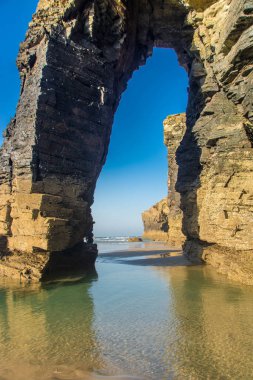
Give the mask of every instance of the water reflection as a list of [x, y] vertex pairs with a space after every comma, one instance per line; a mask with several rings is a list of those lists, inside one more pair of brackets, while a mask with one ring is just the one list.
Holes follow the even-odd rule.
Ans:
[[60, 282], [49, 285], [33, 285], [21, 286], [8, 282], [1, 286], [0, 295], [1, 312], [0, 317], [0, 348], [1, 352], [0, 373], [1, 378], [15, 379], [34, 378], [51, 378], [53, 373], [59, 377], [66, 369], [70, 371], [72, 367], [76, 371], [79, 367], [80, 371], [98, 369], [103, 367], [103, 362], [99, 354], [99, 346], [92, 326], [94, 313], [93, 299], [90, 295], [90, 288], [95, 278], [89, 278], [81, 281], [69, 282]]
[[168, 287], [172, 292], [174, 317], [176, 322], [174, 334], [177, 338], [171, 346], [168, 338], [167, 359], [173, 369], [170, 373], [172, 379], [253, 379], [253, 371], [252, 355], [253, 351], [253, 328], [252, 324], [253, 318], [252, 288], [230, 282], [224, 277], [218, 274], [211, 267], [206, 266], [202, 267], [172, 268], [169, 271], [165, 268], [160, 268], [159, 272], [168, 283]]
[[[97, 264], [99, 279], [95, 277], [87, 277], [79, 280], [39, 285], [22, 285], [10, 283], [0, 283], [0, 348], [1, 352], [0, 367], [0, 380], [23, 380], [27, 379], [46, 380], [87, 380], [87, 373], [100, 373], [112, 379], [112, 375], [125, 374], [145, 379], [161, 380], [238, 379], [253, 379], [252, 353], [253, 349], [253, 326], [252, 288], [234, 284], [208, 267], [193, 267], [175, 266], [175, 260], [170, 261], [174, 264], [169, 267], [140, 265], [143, 261], [133, 265], [127, 254], [125, 259], [121, 253], [120, 259], [103, 257]], [[92, 375], [91, 379], [103, 379], [97, 375]]]

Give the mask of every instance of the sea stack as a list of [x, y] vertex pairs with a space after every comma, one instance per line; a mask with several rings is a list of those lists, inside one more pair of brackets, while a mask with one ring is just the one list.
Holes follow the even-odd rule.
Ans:
[[146, 211], [142, 213], [142, 218], [144, 227], [144, 231], [143, 238], [156, 241], [168, 241], [168, 215], [169, 211], [168, 202], [168, 198], [166, 197]]

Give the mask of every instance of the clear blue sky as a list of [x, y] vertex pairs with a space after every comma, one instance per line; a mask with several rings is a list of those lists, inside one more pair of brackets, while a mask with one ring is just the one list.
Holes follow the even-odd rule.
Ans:
[[[20, 86], [19, 85], [19, 77], [16, 65], [16, 59], [20, 42], [24, 39], [28, 24], [31, 20], [32, 13], [36, 12], [37, 0], [26, 0], [22, 1], [18, 0], [0, 0], [0, 14], [2, 15], [2, 19], [0, 25], [1, 40], [0, 45], [0, 95], [0, 125], [1, 131], [5, 128], [11, 116], [15, 114], [16, 103], [18, 99]], [[0, 142], [2, 142], [2, 135], [0, 134], [1, 137]]]
[[[163, 130], [162, 121], [169, 114], [184, 112], [186, 107], [187, 97], [187, 76], [183, 68], [179, 66], [174, 51], [167, 49], [155, 49], [153, 57], [148, 60], [147, 64], [134, 73], [123, 96], [115, 118], [108, 157], [97, 185], [93, 210], [96, 236], [114, 235], [138, 235], [142, 233], [141, 212], [167, 195], [167, 151], [163, 144]], [[25, 31], [37, 4], [37, 0], [0, 0], [0, 13], [6, 16], [1, 20], [1, 44], [0, 77], [1, 82], [0, 95], [0, 126], [2, 132], [10, 118], [14, 115], [19, 93], [19, 78], [15, 63], [19, 44], [24, 39]]]

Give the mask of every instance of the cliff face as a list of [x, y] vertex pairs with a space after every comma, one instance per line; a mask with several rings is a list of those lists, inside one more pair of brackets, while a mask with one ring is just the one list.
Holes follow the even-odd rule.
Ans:
[[168, 215], [169, 209], [168, 204], [168, 200], [169, 199], [165, 198], [153, 206], [148, 210], [142, 213], [142, 218], [144, 226], [144, 231], [143, 238], [152, 240], [165, 241], [168, 239]]
[[180, 194], [176, 189], [176, 185], [178, 177], [178, 166], [176, 158], [176, 153], [180, 145], [185, 133], [186, 129], [186, 114], [180, 114], [178, 115], [168, 116], [164, 121], [164, 142], [168, 149], [168, 169], [169, 167], [168, 176], [168, 205], [169, 209], [168, 216], [168, 240], [170, 245], [174, 246], [181, 247], [185, 241], [185, 236], [182, 231], [182, 227], [183, 215], [181, 208], [181, 198]]
[[[188, 239], [184, 251], [191, 257], [199, 257], [218, 268], [218, 270], [232, 278], [253, 284], [253, 260], [253, 238], [251, 233], [253, 225], [252, 202], [253, 183], [252, 178], [253, 163], [252, 146], [252, 80], [253, 76], [252, 67], [252, 36], [253, 8], [250, 1], [234, 1], [224, 2], [220, 1], [205, 10], [201, 17], [201, 22], [194, 34], [193, 41], [193, 50], [197, 47], [202, 64], [195, 62], [192, 67], [192, 76], [200, 79], [202, 92], [206, 94], [204, 106], [192, 128], [193, 135], [197, 142], [196, 155], [199, 159], [195, 181], [190, 184], [186, 178], [192, 167], [191, 152], [185, 150], [188, 139], [188, 129], [180, 147], [177, 152], [177, 157], [179, 164], [179, 178], [176, 189], [181, 193], [181, 205], [183, 212], [183, 230]], [[196, 100], [190, 96], [187, 113], [188, 117], [187, 124], [191, 125], [193, 121], [190, 109]], [[202, 77], [203, 72], [201, 67], [205, 67], [207, 75]], [[190, 85], [192, 79], [190, 75]]]
[[92, 231], [93, 223], [90, 209], [97, 179], [106, 158], [113, 117], [121, 96], [133, 71], [141, 65], [152, 52], [153, 46], [171, 47], [176, 50], [180, 62], [189, 73], [189, 96], [186, 131], [176, 154], [178, 169], [176, 192], [180, 193], [184, 234], [187, 238], [185, 249], [189, 256], [201, 258], [218, 267], [222, 271], [247, 283], [253, 283], [252, 226], [253, 119], [252, 94], [253, 85], [252, 46], [253, 10], [250, 0], [141, 0], [135, 1], [121, 0], [41, 0], [19, 54], [18, 65], [22, 81], [21, 92], [16, 114], [5, 132], [5, 141], [0, 153], [0, 227], [2, 260], [0, 265], [2, 273], [8, 274], [10, 269], [19, 276], [21, 270], [41, 274], [48, 262], [69, 257], [72, 264], [75, 260], [66, 252], [87, 240], [82, 254], [89, 260], [95, 256], [95, 249], [92, 245]]
[[182, 231], [183, 213], [180, 207], [181, 199], [180, 193], [176, 192], [176, 186], [178, 175], [178, 165], [176, 159], [176, 152], [180, 145], [186, 130], [186, 114], [169, 115], [164, 121], [164, 143], [168, 149], [168, 196], [142, 214], [142, 218], [144, 227], [144, 233], [143, 237], [153, 240], [168, 241], [171, 246], [181, 247], [185, 241], [185, 236]]

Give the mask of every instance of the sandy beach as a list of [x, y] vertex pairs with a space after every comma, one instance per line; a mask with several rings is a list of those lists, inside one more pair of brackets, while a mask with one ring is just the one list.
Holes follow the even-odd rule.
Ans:
[[172, 248], [166, 245], [166, 243], [148, 242], [149, 243], [144, 242], [144, 243], [138, 245], [133, 243], [129, 245], [129, 249], [115, 251], [113, 252], [99, 253], [99, 260], [111, 260], [123, 263], [127, 262], [128, 265], [155, 266], [164, 267], [171, 266], [175, 267], [180, 266], [188, 266], [193, 265], [183, 254], [182, 250], [177, 248]]

